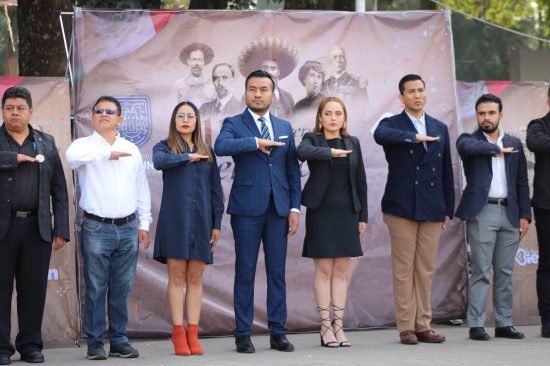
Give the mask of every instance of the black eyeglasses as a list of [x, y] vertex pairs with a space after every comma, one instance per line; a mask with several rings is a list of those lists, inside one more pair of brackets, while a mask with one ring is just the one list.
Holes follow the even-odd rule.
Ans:
[[93, 110], [94, 114], [103, 114], [103, 112], [104, 112], [109, 115], [113, 115], [117, 114], [117, 111], [113, 109], [112, 109], [97, 108]]

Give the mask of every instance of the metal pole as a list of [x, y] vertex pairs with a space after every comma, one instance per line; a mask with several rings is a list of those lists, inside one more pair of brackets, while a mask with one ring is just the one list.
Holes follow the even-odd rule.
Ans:
[[[72, 69], [70, 61], [70, 54], [67, 42], [62, 16], [64, 12], [60, 12], [58, 13], [60, 25], [61, 27], [64, 44], [66, 55], [67, 63], [67, 67], [69, 72], [69, 76], [72, 84], [73, 78]], [[69, 14], [73, 14], [75, 13], [71, 13]]]

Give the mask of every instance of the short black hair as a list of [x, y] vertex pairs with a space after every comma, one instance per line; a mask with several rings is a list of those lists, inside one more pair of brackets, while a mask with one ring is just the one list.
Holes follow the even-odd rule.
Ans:
[[275, 83], [272, 77], [268, 72], [261, 70], [257, 70], [252, 72], [247, 76], [245, 83], [245, 89], [247, 88], [249, 79], [256, 77], [257, 78], [267, 78], [271, 81], [272, 85], [272, 89], [274, 92], [275, 87]]
[[476, 111], [479, 104], [486, 103], [494, 103], [498, 104], [499, 110], [499, 112], [502, 112], [502, 102], [500, 98], [499, 97], [492, 94], [484, 94], [480, 96], [476, 102], [475, 107]]
[[119, 101], [114, 97], [110, 96], [100, 96], [96, 101], [93, 106], [93, 108], [92, 112], [99, 103], [103, 101], [110, 102], [115, 104], [117, 108], [117, 115], [121, 116], [121, 105]]
[[6, 90], [3, 95], [2, 100], [2, 108], [4, 107], [5, 103], [5, 101], [9, 98], [20, 98], [25, 99], [26, 103], [28, 104], [29, 108], [32, 108], [32, 99], [31, 94], [29, 90], [23, 87], [19, 86], [15, 86], [7, 89]]
[[420, 76], [416, 74], [408, 74], [404, 76], [403, 76], [399, 82], [399, 91], [402, 96], [404, 92], [404, 86], [406, 82], [420, 80], [424, 85], [425, 87], [425, 83], [421, 76]]

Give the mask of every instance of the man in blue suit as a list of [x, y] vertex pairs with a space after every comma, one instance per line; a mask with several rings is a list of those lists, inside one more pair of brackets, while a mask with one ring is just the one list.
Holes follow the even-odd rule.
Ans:
[[402, 344], [416, 344], [420, 341], [430, 343], [440, 343], [445, 341], [445, 337], [433, 331], [431, 327], [431, 288], [441, 230], [446, 226], [454, 211], [454, 188], [448, 129], [446, 125], [426, 114], [424, 108], [426, 101], [425, 83], [419, 75], [408, 74], [399, 81], [400, 100], [406, 108], [402, 113], [383, 119], [374, 132], [374, 140], [383, 147], [388, 165], [388, 177], [382, 203], [383, 218], [388, 227], [391, 239], [391, 253], [393, 273], [393, 285], [396, 322]]
[[235, 253], [234, 308], [236, 320], [235, 336], [237, 352], [252, 354], [255, 350], [250, 338], [254, 314], [254, 285], [257, 259], [261, 240], [264, 249], [267, 278], [267, 313], [271, 348], [281, 351], [293, 351], [294, 347], [286, 337], [287, 330], [285, 324], [287, 316], [286, 301], [285, 267], [287, 248], [287, 235], [293, 235], [297, 230], [299, 219], [300, 195], [301, 190], [299, 165], [297, 159], [293, 133], [290, 123], [269, 113], [269, 108], [273, 99], [275, 83], [268, 72], [257, 70], [248, 75], [245, 85], [245, 97], [248, 108], [241, 114], [225, 119], [221, 130], [215, 144], [215, 153], [220, 156], [231, 155], [235, 163], [234, 178], [227, 211], [231, 216], [231, 222], [235, 243]]
[[467, 238], [471, 252], [467, 319], [470, 327], [469, 337], [474, 340], [486, 340], [490, 338], [483, 328], [486, 318], [486, 304], [489, 288], [491, 267], [493, 271], [493, 305], [495, 320], [495, 336], [521, 340], [524, 336], [512, 326], [512, 274], [519, 242], [526, 235], [531, 216], [526, 159], [521, 141], [505, 133], [498, 125], [503, 115], [501, 99], [491, 94], [484, 94], [476, 102], [476, 116], [479, 127], [473, 134], [463, 133], [457, 140], [457, 149], [462, 160], [467, 183], [455, 216], [467, 221]]

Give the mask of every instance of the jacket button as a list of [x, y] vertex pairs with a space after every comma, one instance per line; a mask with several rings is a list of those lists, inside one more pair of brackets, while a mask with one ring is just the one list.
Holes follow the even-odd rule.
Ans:
[[430, 186], [432, 186], [433, 188], [434, 184], [433, 182], [432, 182], [430, 182]]
[[432, 171], [434, 171], [435, 173], [436, 170], [435, 166], [434, 168], [433, 166]]
[[416, 170], [419, 170], [421, 168], [418, 166], [417, 165]]
[[418, 184], [418, 181], [415, 181], [415, 184]]
[[409, 153], [412, 154], [415, 152], [412, 150], [410, 150]]
[[438, 153], [438, 157], [441, 157], [441, 153]]
[[9, 177], [8, 180], [9, 181], [11, 182], [13, 180], [12, 177]]

